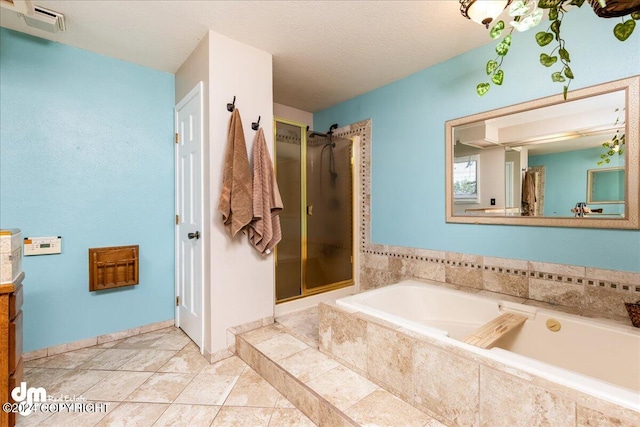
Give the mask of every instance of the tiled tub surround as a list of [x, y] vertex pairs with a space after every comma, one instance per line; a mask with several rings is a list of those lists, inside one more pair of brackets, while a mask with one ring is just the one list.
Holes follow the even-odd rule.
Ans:
[[393, 246], [369, 245], [380, 250], [366, 250], [361, 254], [360, 283], [361, 290], [371, 289], [408, 279], [431, 280], [472, 292], [490, 291], [514, 297], [525, 304], [551, 308], [588, 317], [607, 318], [631, 325], [623, 303], [640, 301], [640, 273], [628, 272], [519, 260]]
[[[444, 423], [462, 426], [528, 426], [541, 425], [564, 426], [640, 426], [640, 412], [570, 387], [558, 377], [533, 373], [522, 365], [505, 363], [490, 356], [491, 350], [471, 351], [459, 342], [438, 334], [424, 335], [359, 312], [350, 312], [339, 307], [334, 303], [323, 303], [319, 307], [320, 350], [427, 413], [434, 415]], [[605, 363], [635, 363], [634, 361], [619, 358]]]

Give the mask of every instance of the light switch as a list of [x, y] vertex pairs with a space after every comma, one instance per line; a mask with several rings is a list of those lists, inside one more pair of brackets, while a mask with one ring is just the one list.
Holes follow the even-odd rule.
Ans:
[[24, 256], [55, 254], [61, 254], [61, 236], [52, 236], [50, 237], [28, 237], [24, 238]]

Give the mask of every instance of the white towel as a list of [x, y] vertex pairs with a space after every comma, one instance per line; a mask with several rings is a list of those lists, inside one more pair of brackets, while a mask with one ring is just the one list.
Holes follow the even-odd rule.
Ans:
[[248, 234], [250, 242], [260, 254], [269, 254], [273, 248], [282, 238], [279, 214], [283, 207], [282, 201], [274, 174], [272, 162], [266, 144], [263, 129], [259, 128], [255, 138], [253, 148], [253, 219], [249, 225]]

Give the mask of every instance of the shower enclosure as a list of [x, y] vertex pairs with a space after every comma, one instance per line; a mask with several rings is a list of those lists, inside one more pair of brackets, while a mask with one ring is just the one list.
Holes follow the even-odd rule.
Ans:
[[303, 124], [275, 118], [275, 140], [276, 176], [284, 207], [280, 215], [283, 238], [276, 248], [276, 301], [281, 302], [347, 286], [353, 284], [353, 207], [352, 140], [333, 136], [335, 125], [326, 133], [308, 132]]

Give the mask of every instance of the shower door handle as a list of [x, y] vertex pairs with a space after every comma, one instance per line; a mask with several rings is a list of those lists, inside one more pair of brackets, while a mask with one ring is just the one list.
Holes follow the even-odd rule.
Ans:
[[312, 216], [313, 214], [313, 205], [308, 205], [307, 208], [307, 214], [308, 216]]
[[188, 236], [188, 239], [198, 239], [200, 238], [200, 234], [199, 231], [194, 232], [196, 233], [188, 233], [187, 238]]

